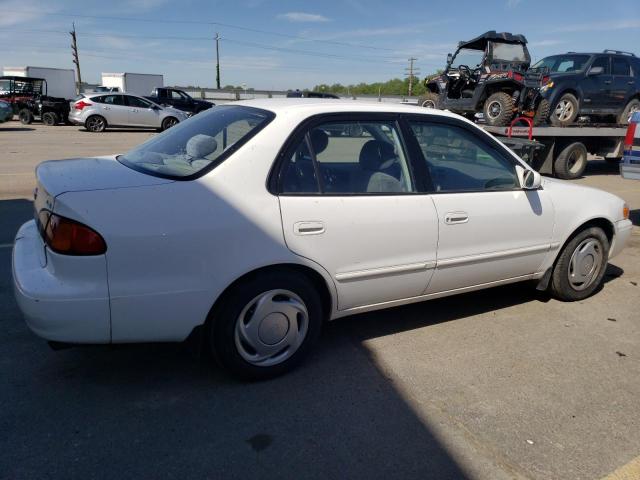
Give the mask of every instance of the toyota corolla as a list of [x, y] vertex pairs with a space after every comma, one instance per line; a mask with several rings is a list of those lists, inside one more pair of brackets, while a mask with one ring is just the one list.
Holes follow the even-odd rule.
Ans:
[[606, 192], [552, 179], [543, 178], [488, 133], [457, 115], [410, 106], [299, 99], [248, 101], [214, 108], [181, 123], [120, 156], [42, 162], [36, 170], [35, 218], [19, 228], [13, 252], [13, 276], [17, 301], [31, 330], [48, 341], [76, 344], [182, 341], [197, 334], [224, 368], [243, 378], [265, 378], [283, 373], [298, 364], [318, 338], [323, 322], [353, 314], [526, 280], [564, 301], [584, 300], [601, 286], [608, 260], [623, 250], [632, 228], [624, 200]]

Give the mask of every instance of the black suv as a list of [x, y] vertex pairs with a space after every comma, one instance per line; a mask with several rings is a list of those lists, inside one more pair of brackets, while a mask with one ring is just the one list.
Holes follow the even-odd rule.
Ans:
[[610, 50], [600, 53], [577, 53], [573, 52], [545, 57], [530, 68], [526, 75], [526, 85], [537, 84], [535, 91], [539, 97], [537, 111], [539, 116], [547, 117], [552, 125], [563, 126], [572, 124], [580, 114], [596, 117], [602, 120], [612, 119], [619, 124], [627, 124], [630, 116], [634, 111], [640, 110], [640, 60], [632, 53]]

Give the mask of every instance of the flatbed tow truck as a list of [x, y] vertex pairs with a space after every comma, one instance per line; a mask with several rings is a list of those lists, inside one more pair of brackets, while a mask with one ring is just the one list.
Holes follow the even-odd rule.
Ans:
[[[611, 124], [577, 124], [565, 127], [543, 126], [534, 126], [529, 117], [519, 117], [514, 119], [510, 126], [504, 127], [481, 125], [486, 131], [491, 133], [506, 145], [513, 150], [536, 170], [542, 174], [555, 176], [562, 179], [575, 179], [581, 177], [586, 167], [588, 154], [604, 157], [607, 161], [618, 162], [623, 155], [625, 138], [627, 131], [627, 126]], [[524, 122], [528, 126], [516, 125]]]

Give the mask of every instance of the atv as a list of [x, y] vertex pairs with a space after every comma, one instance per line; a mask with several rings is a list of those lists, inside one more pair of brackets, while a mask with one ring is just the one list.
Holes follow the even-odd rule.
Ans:
[[69, 101], [63, 98], [51, 97], [47, 95], [47, 84], [45, 79], [29, 77], [9, 76], [1, 76], [0, 81], [0, 99], [7, 101], [11, 104], [14, 112], [23, 124], [31, 124], [37, 117], [46, 125], [54, 125], [67, 121], [70, 108]]
[[516, 113], [529, 111], [531, 98], [525, 94], [529, 91], [525, 86], [525, 73], [531, 61], [526, 38], [522, 35], [501, 32], [489, 31], [469, 41], [460, 42], [454, 55], [448, 54], [446, 67], [444, 73], [424, 79], [427, 93], [418, 99], [421, 106], [449, 110], [467, 117], [473, 120], [477, 112], [482, 112], [486, 124], [494, 126], [505, 126], [509, 124]]

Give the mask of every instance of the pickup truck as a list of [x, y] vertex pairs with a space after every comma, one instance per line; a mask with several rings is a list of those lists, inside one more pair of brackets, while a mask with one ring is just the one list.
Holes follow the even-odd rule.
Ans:
[[178, 89], [163, 87], [159, 87], [152, 90], [152, 95], [144, 97], [162, 106], [170, 106], [180, 110], [195, 114], [212, 107], [215, 104], [202, 100], [196, 100], [183, 91]]

